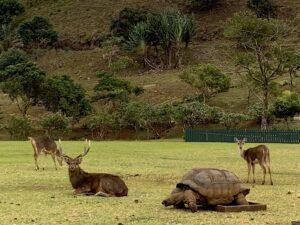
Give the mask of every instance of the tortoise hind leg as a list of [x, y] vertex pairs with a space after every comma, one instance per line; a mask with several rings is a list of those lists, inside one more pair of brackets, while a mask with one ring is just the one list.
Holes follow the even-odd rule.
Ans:
[[196, 212], [198, 208], [197, 207], [197, 197], [195, 192], [191, 190], [187, 190], [185, 191], [184, 192], [184, 202], [186, 203], [193, 213]]
[[245, 194], [240, 193], [239, 194], [235, 196], [235, 201], [237, 205], [249, 205], [249, 204], [246, 199], [244, 195]]

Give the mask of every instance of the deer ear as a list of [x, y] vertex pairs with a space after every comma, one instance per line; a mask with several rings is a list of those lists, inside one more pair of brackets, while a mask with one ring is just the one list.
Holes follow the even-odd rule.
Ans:
[[79, 164], [82, 162], [82, 157], [78, 157], [76, 160], [76, 163]]
[[235, 137], [234, 140], [236, 142], [240, 141], [238, 139], [238, 138]]
[[247, 138], [243, 138], [243, 142], [247, 142]]
[[63, 156], [62, 155], [63, 160], [68, 164], [70, 164], [70, 160], [69, 157]]

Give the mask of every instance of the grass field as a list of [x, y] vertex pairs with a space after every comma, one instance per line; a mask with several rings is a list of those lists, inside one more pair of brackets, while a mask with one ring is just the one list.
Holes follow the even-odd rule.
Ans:
[[[78, 197], [73, 197], [73, 191], [69, 182], [67, 169], [65, 165], [56, 172], [53, 166], [51, 157], [40, 157], [40, 166], [44, 166], [45, 170], [35, 171], [32, 154], [33, 150], [28, 142], [4, 142], [0, 143], [0, 224], [106, 224], [110, 225], [145, 224], [204, 224], [227, 225], [238, 224], [275, 224], [279, 225], [290, 224], [291, 220], [300, 219], [300, 145], [269, 144], [271, 151], [271, 164], [273, 171], [274, 186], [266, 185], [257, 185], [251, 189], [248, 200], [264, 203], [268, 204], [268, 210], [260, 212], [221, 213], [202, 211], [193, 214], [189, 211], [162, 207], [161, 202], [170, 192], [177, 182], [187, 170], [193, 167], [215, 167], [227, 169], [234, 172], [244, 181], [246, 177], [246, 164], [239, 156], [237, 148], [234, 143], [187, 143], [174, 141], [152, 142], [93, 142], [90, 153], [84, 158], [81, 168], [91, 172], [107, 172], [121, 175], [125, 180], [129, 188], [129, 196], [124, 198]], [[82, 152], [82, 142], [64, 142], [64, 153], [74, 156]], [[260, 168], [256, 168], [257, 182], [261, 182], [262, 174]], [[255, 144], [247, 144], [248, 147]]]

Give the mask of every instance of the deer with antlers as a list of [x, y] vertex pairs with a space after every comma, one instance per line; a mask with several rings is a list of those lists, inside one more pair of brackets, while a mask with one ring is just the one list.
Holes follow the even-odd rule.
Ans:
[[84, 194], [85, 195], [93, 195], [105, 197], [109, 197], [113, 196], [118, 197], [127, 196], [128, 192], [128, 189], [124, 181], [118, 176], [110, 174], [102, 173], [90, 173], [86, 172], [80, 168], [80, 164], [84, 156], [86, 156], [90, 149], [90, 141], [86, 141], [83, 153], [74, 158], [72, 158], [64, 154], [62, 148], [61, 142], [59, 139], [59, 149], [62, 157], [68, 166], [69, 173], [69, 177], [71, 184], [74, 189], [74, 195]]
[[263, 171], [263, 180], [262, 185], [266, 184], [265, 183], [265, 177], [267, 172], [267, 170], [270, 176], [270, 182], [272, 186], [273, 184], [270, 166], [270, 155], [268, 147], [265, 145], [259, 145], [255, 147], [244, 150], [244, 145], [247, 140], [248, 139], [244, 138], [240, 140], [238, 138], [234, 138], [235, 142], [238, 144], [238, 148], [241, 156], [247, 163], [248, 169], [248, 176], [247, 183], [249, 182], [250, 172], [252, 168], [253, 178], [253, 183], [255, 183], [255, 164], [258, 163], [261, 167]]
[[28, 138], [32, 145], [34, 150], [34, 158], [37, 171], [38, 169], [39, 171], [38, 158], [43, 152], [46, 155], [50, 154], [53, 160], [55, 168], [57, 171], [56, 159], [61, 167], [62, 165], [62, 159], [58, 148], [54, 140], [48, 136], [40, 136], [38, 137], [28, 137]]

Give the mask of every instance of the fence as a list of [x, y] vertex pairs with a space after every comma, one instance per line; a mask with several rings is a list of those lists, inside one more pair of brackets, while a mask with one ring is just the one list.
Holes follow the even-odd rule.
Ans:
[[300, 130], [255, 130], [251, 129], [247, 130], [239, 130], [217, 129], [186, 129], [184, 137], [186, 142], [233, 142], [235, 137], [240, 138], [247, 137], [247, 142], [264, 143], [300, 143]]

